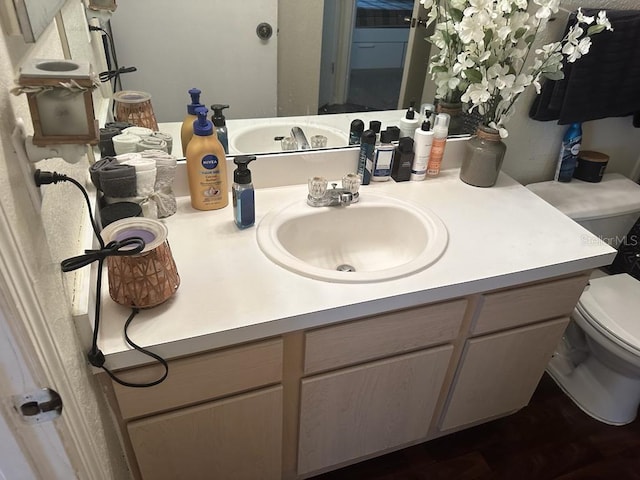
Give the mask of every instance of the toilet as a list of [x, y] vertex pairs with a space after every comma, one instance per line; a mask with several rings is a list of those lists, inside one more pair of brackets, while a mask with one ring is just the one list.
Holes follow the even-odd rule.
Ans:
[[[616, 425], [628, 424], [636, 418], [640, 401], [640, 281], [626, 273], [608, 274], [603, 270], [596, 270], [592, 276], [571, 317], [571, 321], [547, 368], [549, 374], [566, 394], [587, 414], [607, 424]], [[592, 233], [612, 246], [618, 248], [640, 215], [640, 185], [618, 174], [605, 174], [600, 183], [590, 183], [574, 179], [570, 183], [548, 182], [529, 184], [527, 188], [567, 215]], [[640, 238], [628, 240], [636, 244], [640, 256]]]

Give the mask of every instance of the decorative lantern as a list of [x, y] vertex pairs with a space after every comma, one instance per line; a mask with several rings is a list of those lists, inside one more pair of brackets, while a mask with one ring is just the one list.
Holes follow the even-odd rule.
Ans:
[[89, 0], [89, 9], [94, 10], [105, 10], [111, 12], [115, 11], [117, 7], [116, 0]]
[[99, 84], [98, 78], [91, 70], [90, 63], [56, 59], [33, 59], [21, 67], [17, 82], [20, 86], [12, 91], [17, 94], [26, 92], [34, 129], [33, 143], [38, 146], [62, 144], [97, 144], [99, 137], [98, 123], [94, 116], [92, 92]]

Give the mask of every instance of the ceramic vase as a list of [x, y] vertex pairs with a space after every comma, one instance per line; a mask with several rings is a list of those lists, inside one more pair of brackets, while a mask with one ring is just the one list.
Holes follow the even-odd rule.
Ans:
[[458, 135], [464, 133], [464, 128], [462, 104], [461, 102], [454, 103], [450, 103], [442, 101], [439, 101], [436, 106], [436, 113], [446, 113], [450, 115], [449, 129], [448, 130], [449, 135]]
[[490, 187], [495, 184], [500, 171], [506, 150], [506, 145], [502, 142], [498, 130], [483, 125], [479, 125], [476, 130], [476, 134], [467, 141], [467, 151], [460, 170], [460, 179], [470, 185], [481, 187]]

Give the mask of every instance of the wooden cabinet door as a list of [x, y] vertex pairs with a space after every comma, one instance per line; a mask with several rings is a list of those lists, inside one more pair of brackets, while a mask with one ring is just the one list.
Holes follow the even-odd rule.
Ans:
[[305, 474], [409, 443], [426, 437], [437, 399], [440, 393], [444, 377], [453, 347], [443, 346], [361, 365], [303, 379], [301, 391], [301, 410], [298, 461], [298, 474]]
[[538, 324], [472, 339], [467, 342], [440, 428], [443, 431], [486, 419], [513, 412], [527, 405], [539, 381], [550, 358], [568, 323], [569, 318], [562, 318]]
[[142, 476], [146, 480], [174, 480], [179, 479], [200, 480], [238, 480], [279, 479], [281, 475], [282, 431], [282, 387], [278, 386], [168, 413], [158, 415], [128, 423], [128, 430]]

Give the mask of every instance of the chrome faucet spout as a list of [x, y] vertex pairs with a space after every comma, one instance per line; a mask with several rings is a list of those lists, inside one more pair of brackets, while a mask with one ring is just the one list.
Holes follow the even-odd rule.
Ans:
[[305, 150], [310, 149], [310, 145], [306, 136], [304, 132], [300, 127], [294, 126], [291, 130], [291, 135], [296, 141], [299, 149]]

